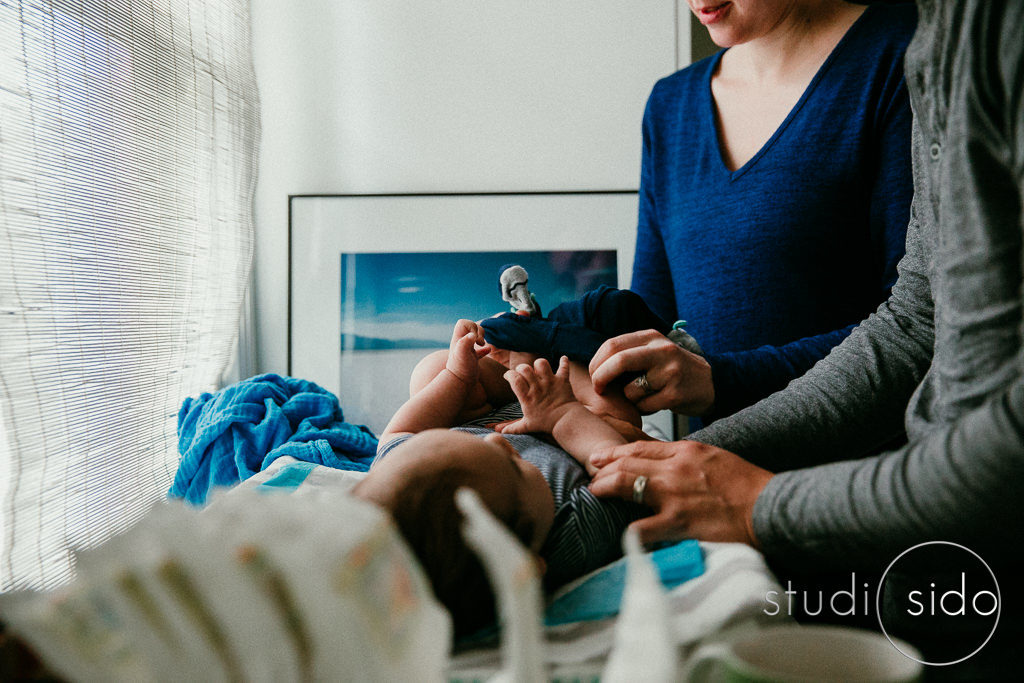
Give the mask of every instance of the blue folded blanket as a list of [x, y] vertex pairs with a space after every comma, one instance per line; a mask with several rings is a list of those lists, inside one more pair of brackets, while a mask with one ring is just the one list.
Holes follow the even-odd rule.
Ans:
[[279, 457], [287, 455], [302, 461], [345, 470], [367, 471], [374, 457], [378, 440], [367, 427], [345, 423], [337, 397], [312, 382], [265, 373], [213, 392], [185, 400], [178, 414], [178, 447], [181, 458], [169, 497], [183, 498], [193, 505], [204, 505], [213, 487], [233, 485], [264, 469]]

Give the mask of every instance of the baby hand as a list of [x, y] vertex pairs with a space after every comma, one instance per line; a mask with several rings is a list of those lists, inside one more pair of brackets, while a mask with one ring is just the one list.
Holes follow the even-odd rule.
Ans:
[[569, 363], [567, 357], [562, 356], [557, 371], [553, 373], [547, 360], [543, 358], [537, 359], [532, 365], [522, 364], [507, 372], [504, 376], [511, 386], [523, 409], [523, 417], [515, 421], [496, 425], [495, 429], [504, 433], [517, 434], [535, 432], [551, 433], [560, 419], [574, 406], [578, 404], [569, 381]]
[[473, 386], [477, 384], [479, 375], [479, 359], [489, 353], [492, 347], [484, 342], [483, 330], [477, 322], [461, 319], [455, 325], [450, 344], [448, 357], [445, 365], [446, 369], [468, 385]]

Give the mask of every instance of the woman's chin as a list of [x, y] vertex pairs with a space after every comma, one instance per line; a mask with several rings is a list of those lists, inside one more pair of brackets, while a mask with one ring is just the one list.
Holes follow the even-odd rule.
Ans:
[[712, 41], [716, 45], [721, 48], [729, 48], [744, 42], [744, 41], [736, 32], [724, 27], [709, 28], [709, 34]]

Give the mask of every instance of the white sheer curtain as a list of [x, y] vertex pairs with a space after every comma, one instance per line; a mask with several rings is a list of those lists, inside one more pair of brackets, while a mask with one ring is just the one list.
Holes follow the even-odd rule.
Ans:
[[252, 204], [259, 125], [247, 0], [0, 0], [0, 534], [0, 590], [54, 587], [72, 578], [70, 549], [94, 546], [132, 523], [167, 492], [176, 467], [176, 415], [183, 397], [216, 387], [233, 358], [252, 253]]

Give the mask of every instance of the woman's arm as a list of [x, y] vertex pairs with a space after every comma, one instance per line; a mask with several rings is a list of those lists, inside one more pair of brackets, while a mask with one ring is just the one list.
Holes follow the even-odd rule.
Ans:
[[[670, 444], [636, 443], [593, 456], [592, 462], [600, 468], [590, 489], [597, 495], [630, 499], [637, 474], [649, 476], [645, 501], [656, 513], [641, 529], [646, 540], [682, 538], [689, 535], [707, 539], [732, 540], [775, 548], [809, 542], [807, 532], [830, 525], [835, 532], [845, 523], [847, 531], [867, 543], [876, 543], [876, 537], [860, 534], [855, 523], [884, 487], [873, 476], [900, 477], [900, 470], [878, 458], [826, 465], [822, 464], [859, 457], [889, 440], [901, 428], [907, 402], [930, 364], [934, 340], [933, 311], [925, 251], [917, 221], [913, 219], [908, 229], [907, 252], [899, 267], [899, 278], [890, 298], [825, 359], [781, 392], [689, 436], [690, 440]], [[860, 471], [860, 488], [854, 489], [851, 474]], [[770, 473], [810, 467], [787, 475]], [[884, 509], [894, 518], [892, 500]]]
[[689, 438], [725, 448], [775, 472], [863, 456], [890, 441], [903, 430], [903, 412], [931, 362], [934, 340], [933, 304], [928, 276], [927, 258], [920, 227], [912, 212], [904, 257], [899, 266], [899, 278], [888, 301], [852, 332], [849, 337], [813, 368], [779, 392], [758, 403], [691, 435]]
[[631, 289], [639, 294], [653, 311], [666, 320], [673, 321], [678, 317], [674, 291], [671, 285], [671, 272], [660, 230], [656, 202], [656, 181], [654, 175], [653, 149], [655, 144], [656, 131], [652, 121], [652, 105], [656, 106], [659, 89], [656, 85], [649, 99], [644, 116], [642, 129], [643, 137], [640, 185], [638, 196], [639, 204], [637, 233]]
[[850, 334], [857, 325], [850, 325], [841, 329], [802, 339], [780, 346], [767, 345], [747, 351], [705, 355], [710, 368], [713, 388], [713, 407], [700, 416], [715, 419], [730, 415], [784, 388], [790, 381], [804, 374]]
[[[702, 359], [674, 348], [660, 335], [628, 335], [608, 341], [597, 353], [590, 368], [599, 392], [623, 371], [646, 372], [653, 392], [648, 395], [627, 385], [626, 393], [645, 413], [668, 408], [687, 415], [727, 416], [785, 387], [790, 381], [804, 374], [850, 334], [858, 320], [847, 326], [783, 344], [729, 353], [709, 353]], [[865, 270], [875, 273], [875, 289], [866, 296], [881, 304], [888, 297], [896, 277], [896, 266], [903, 255], [910, 204], [913, 192], [910, 155], [911, 115], [901, 62], [894, 62], [873, 112], [869, 112], [871, 151], [859, 171], [863, 179], [866, 224], [871, 246], [871, 261], [864, 263]], [[662, 317], [674, 318], [677, 312], [660, 310], [671, 297], [671, 277], [660, 236], [654, 197], [650, 146], [656, 135], [645, 115], [644, 167], [641, 180], [640, 211], [633, 286]], [[650, 99], [655, 101], [657, 89]]]

